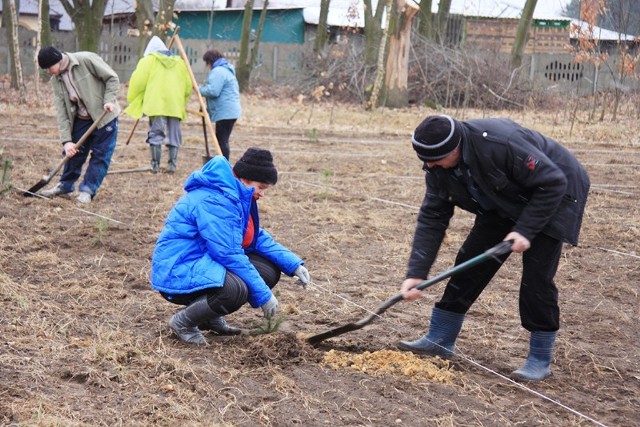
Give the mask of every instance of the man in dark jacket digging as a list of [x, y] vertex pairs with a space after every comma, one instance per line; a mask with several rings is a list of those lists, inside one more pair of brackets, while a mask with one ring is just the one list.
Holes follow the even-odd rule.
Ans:
[[[512, 251], [522, 253], [522, 275], [520, 283], [519, 307], [522, 326], [530, 332], [530, 349], [526, 363], [512, 374], [515, 378], [538, 382], [551, 374], [550, 365], [559, 323], [558, 293], [554, 280], [564, 241], [576, 246], [590, 184], [586, 171], [574, 156], [556, 141], [507, 119], [487, 119], [460, 121], [444, 116], [428, 116], [415, 130], [411, 143], [426, 171], [426, 192], [419, 214], [406, 277], [401, 286], [402, 297], [407, 300], [417, 299], [422, 292], [413, 288], [426, 278], [434, 261], [456, 206], [475, 214], [475, 222], [454, 262], [458, 265], [478, 255], [503, 240], [513, 240]], [[398, 348], [421, 354], [451, 356], [466, 313], [509, 255], [507, 254], [451, 278], [440, 301], [434, 305], [428, 333], [415, 341], [401, 341]]]

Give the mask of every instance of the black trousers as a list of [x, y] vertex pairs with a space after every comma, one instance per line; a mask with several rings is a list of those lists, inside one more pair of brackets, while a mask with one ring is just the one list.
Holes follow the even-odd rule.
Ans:
[[230, 160], [230, 145], [229, 143], [230, 135], [236, 122], [236, 119], [228, 119], [226, 120], [220, 120], [215, 122], [215, 132], [217, 140], [223, 155], [227, 160]]
[[[519, 308], [522, 326], [529, 331], [557, 331], [559, 327], [558, 293], [554, 280], [562, 250], [562, 242], [540, 233], [531, 243], [531, 247], [522, 254], [522, 273], [520, 283]], [[451, 278], [440, 301], [436, 303], [436, 307], [448, 311], [459, 313], [466, 313], [482, 292], [507, 258], [508, 254], [497, 260], [489, 260]], [[501, 218], [494, 214], [485, 214], [477, 216], [473, 227], [459, 251], [454, 264], [458, 265], [482, 253], [501, 241], [511, 230], [514, 225], [513, 221]]]
[[[210, 308], [215, 312], [222, 316], [236, 311], [248, 301], [248, 288], [245, 282], [238, 276], [227, 270], [223, 287], [213, 287], [189, 294], [172, 295], [163, 293], [160, 293], [166, 300], [175, 304], [188, 306], [196, 299], [203, 295], [207, 295], [207, 301]], [[281, 272], [280, 268], [270, 261], [259, 255], [252, 253], [248, 255], [249, 259], [271, 290], [277, 284], [281, 276]]]

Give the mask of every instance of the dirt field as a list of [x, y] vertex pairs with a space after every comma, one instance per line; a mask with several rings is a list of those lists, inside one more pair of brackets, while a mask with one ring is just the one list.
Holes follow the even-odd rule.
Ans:
[[[314, 283], [304, 292], [287, 276], [278, 285], [282, 324], [276, 333], [256, 334], [265, 325], [260, 311], [245, 307], [226, 319], [247, 332], [237, 337], [207, 336], [212, 345], [199, 349], [182, 344], [170, 332], [165, 321], [178, 309], [149, 288], [150, 259], [156, 238], [189, 173], [202, 165], [203, 143], [201, 123], [192, 116], [185, 124], [177, 174], [110, 173], [92, 204], [80, 206], [71, 200], [26, 198], [17, 190], [0, 195], [0, 381], [0, 425], [28, 426], [212, 426], [537, 426], [640, 425], [640, 334], [639, 321], [640, 245], [640, 144], [637, 120], [623, 119], [618, 124], [577, 122], [572, 133], [564, 113], [496, 113], [492, 116], [507, 116], [563, 141], [587, 167], [593, 182], [579, 247], [566, 247], [558, 273], [562, 324], [554, 357], [553, 376], [541, 383], [517, 384], [506, 377], [524, 361], [528, 348], [528, 334], [520, 327], [517, 306], [519, 256], [512, 256], [469, 313], [458, 342], [459, 356], [448, 362], [394, 351], [398, 340], [416, 338], [426, 330], [432, 305], [439, 298], [445, 283], [432, 287], [420, 301], [395, 305], [367, 327], [311, 347], [303, 338], [360, 319], [397, 292], [404, 274], [418, 207], [424, 192], [423, 174], [409, 144], [409, 134], [430, 110], [370, 111], [329, 105], [309, 105], [244, 96], [244, 115], [232, 136], [232, 162], [250, 145], [272, 149], [281, 176], [277, 186], [261, 201], [261, 225], [306, 260]], [[4, 98], [0, 104], [0, 147], [13, 164], [9, 182], [18, 189], [30, 188], [59, 161], [58, 130], [48, 94], [35, 106], [15, 105]], [[148, 123], [141, 123], [128, 146], [123, 145], [134, 121], [123, 116], [111, 172], [148, 167], [149, 155], [144, 139]], [[432, 273], [448, 270], [473, 218], [469, 214], [457, 214]], [[457, 118], [482, 117], [478, 111], [448, 111]]]

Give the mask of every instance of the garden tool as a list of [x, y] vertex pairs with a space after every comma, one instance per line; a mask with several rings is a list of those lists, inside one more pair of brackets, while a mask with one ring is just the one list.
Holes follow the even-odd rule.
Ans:
[[[496, 259], [496, 257], [509, 253], [514, 240], [505, 240], [479, 255], [448, 270], [418, 284], [414, 289], [423, 290], [445, 279], [469, 269], [490, 259]], [[360, 329], [370, 323], [392, 306], [403, 299], [402, 294], [398, 293], [379, 306], [376, 310], [366, 317], [356, 322], [347, 324], [310, 337], [305, 340], [310, 344], [315, 345], [327, 339]]]
[[[65, 156], [51, 171], [48, 175], [43, 177], [40, 181], [23, 193], [23, 196], [28, 197], [34, 196], [34, 194], [48, 184], [51, 180], [64, 165], [69, 159], [69, 157], [65, 155]], [[108, 111], [105, 109], [102, 113], [93, 123], [82, 136], [78, 142], [74, 146], [75, 149], [79, 149], [85, 141], [93, 132], [97, 128], [98, 124], [104, 117]]]

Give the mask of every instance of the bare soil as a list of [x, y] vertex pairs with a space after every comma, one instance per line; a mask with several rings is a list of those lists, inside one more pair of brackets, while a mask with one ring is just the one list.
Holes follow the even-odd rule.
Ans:
[[[244, 114], [232, 136], [232, 162], [250, 145], [272, 149], [281, 176], [278, 183], [261, 202], [261, 224], [280, 241], [304, 258], [314, 281], [305, 292], [286, 276], [277, 287], [281, 308], [280, 329], [267, 335], [261, 312], [246, 306], [226, 319], [246, 332], [238, 337], [207, 336], [211, 345], [197, 348], [183, 344], [172, 335], [165, 321], [179, 308], [163, 300], [149, 285], [150, 257], [167, 213], [183, 192], [182, 185], [188, 175], [202, 165], [203, 140], [200, 120], [191, 116], [183, 125], [184, 139], [176, 174], [123, 171], [148, 167], [149, 153], [144, 141], [147, 122], [141, 122], [128, 146], [124, 144], [134, 122], [123, 115], [110, 174], [91, 205], [78, 205], [74, 200], [26, 198], [19, 192], [38, 182], [61, 157], [51, 95], [44, 95], [38, 106], [21, 105], [0, 97], [0, 147], [12, 162], [10, 183], [15, 189], [0, 195], [0, 425], [51, 426], [200, 426], [325, 426], [535, 426], [640, 425], [640, 334], [639, 321], [640, 245], [640, 147], [637, 121], [630, 118], [611, 123], [577, 121], [572, 128], [566, 113], [494, 112], [493, 116], [507, 116], [561, 140], [585, 163], [593, 182], [579, 247], [566, 247], [557, 276], [562, 324], [554, 357], [553, 376], [541, 383], [519, 384], [507, 377], [527, 357], [528, 335], [520, 325], [518, 313], [519, 256], [513, 255], [470, 311], [457, 344], [460, 355], [449, 362], [395, 351], [398, 340], [418, 338], [427, 328], [431, 308], [445, 285], [435, 285], [419, 301], [397, 304], [369, 326], [311, 347], [305, 337], [360, 319], [397, 292], [404, 273], [418, 208], [424, 192], [423, 172], [408, 143], [411, 130], [432, 110], [420, 109], [365, 112], [361, 108], [244, 96]], [[432, 274], [449, 269], [473, 218], [461, 211], [452, 223]], [[458, 118], [482, 117], [480, 111], [450, 112]]]

